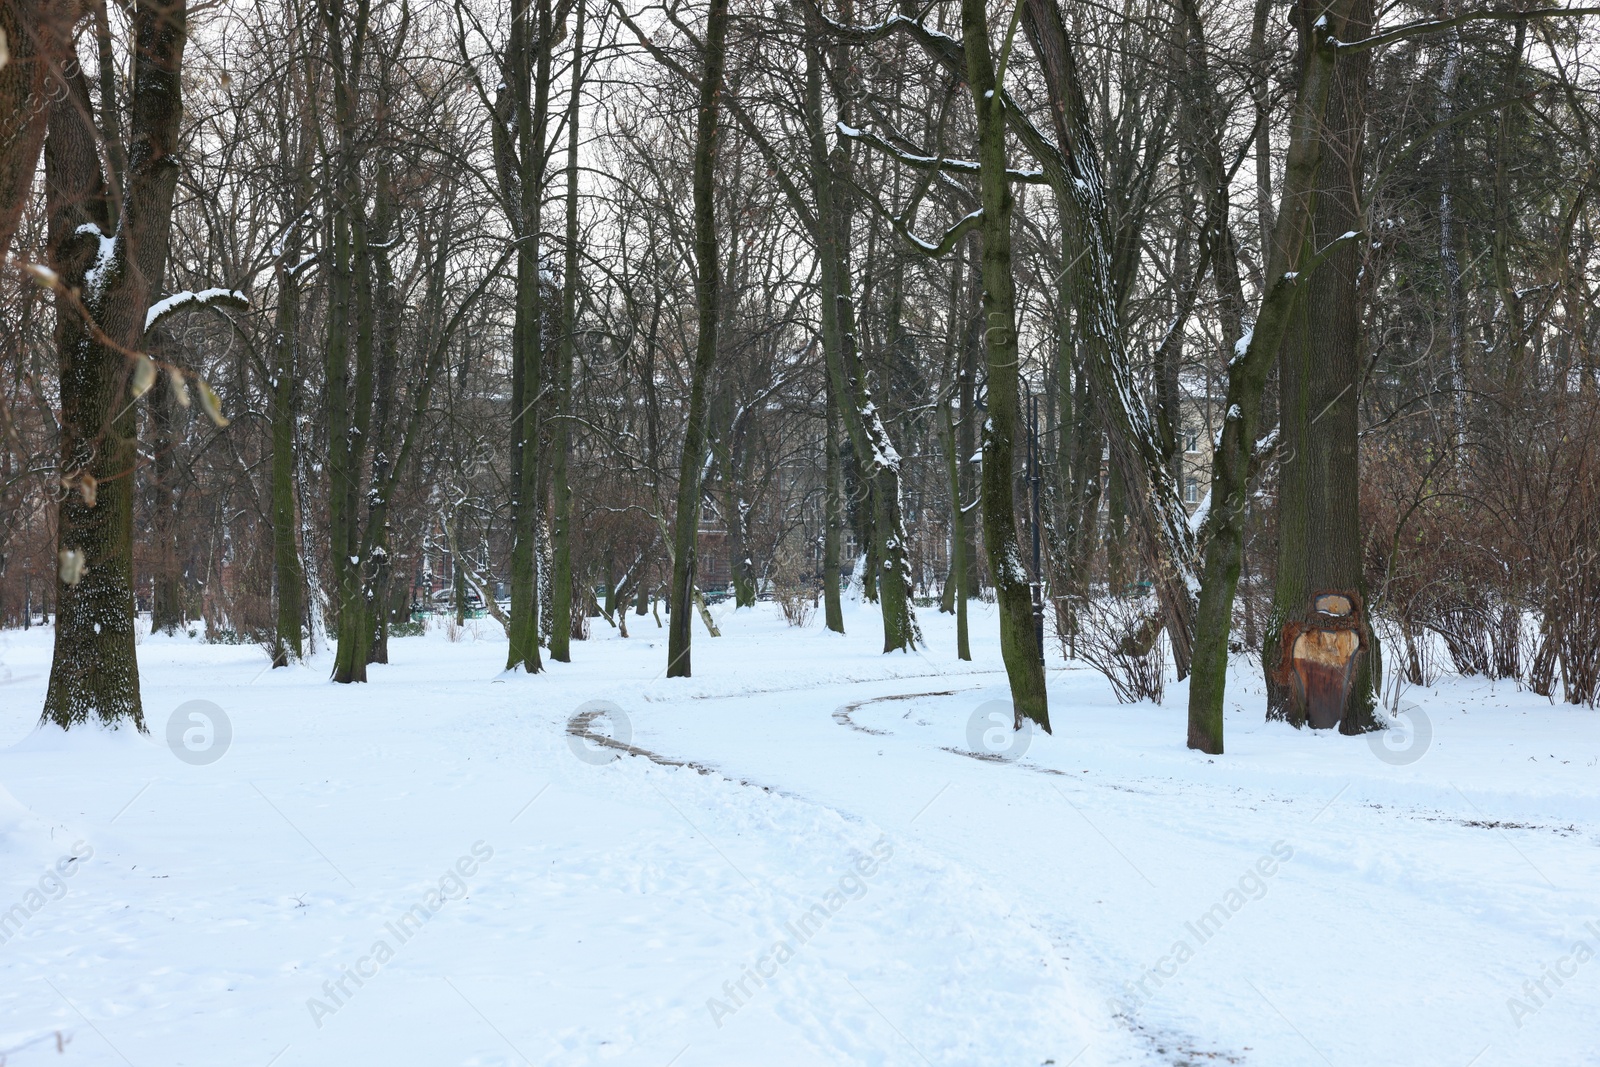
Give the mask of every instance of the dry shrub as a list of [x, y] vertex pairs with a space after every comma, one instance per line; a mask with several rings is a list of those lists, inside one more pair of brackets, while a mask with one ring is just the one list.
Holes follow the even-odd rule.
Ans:
[[[1502, 551], [1521, 581], [1527, 606], [1536, 617], [1539, 637], [1530, 656], [1522, 656], [1527, 682], [1535, 691], [1552, 697], [1557, 666], [1566, 702], [1594, 706], [1600, 699], [1600, 397], [1591, 391], [1560, 395], [1547, 406], [1530, 405], [1515, 436], [1494, 449], [1492, 475], [1487, 478], [1492, 511], [1503, 518], [1505, 534]], [[1523, 649], [1521, 618], [1517, 622], [1518, 651]]]
[[1593, 705], [1600, 699], [1600, 396], [1515, 383], [1502, 388], [1494, 411], [1510, 413], [1475, 426], [1464, 452], [1439, 450], [1431, 441], [1396, 434], [1367, 445], [1362, 507], [1368, 522], [1368, 579], [1378, 613], [1394, 623], [1384, 635], [1387, 667], [1404, 671], [1409, 685], [1430, 684], [1426, 633], [1438, 634], [1457, 674], [1509, 678], [1553, 699], [1558, 683], [1565, 701]]
[[808, 625], [815, 612], [819, 592], [814, 583], [803, 578], [806, 561], [796, 542], [798, 538], [785, 538], [776, 548], [771, 579], [773, 597], [778, 603], [787, 624], [792, 627], [802, 628]]
[[[1163, 696], [1166, 661], [1161, 612], [1152, 596], [1109, 596], [1079, 599], [1069, 609], [1077, 624], [1075, 644], [1077, 657], [1107, 677], [1119, 703], [1135, 703], [1146, 699], [1159, 704]], [[1063, 651], [1068, 644], [1063, 633]]]
[[802, 628], [808, 625], [815, 612], [816, 604], [814, 594], [798, 589], [779, 590], [776, 595], [786, 622], [793, 627]]

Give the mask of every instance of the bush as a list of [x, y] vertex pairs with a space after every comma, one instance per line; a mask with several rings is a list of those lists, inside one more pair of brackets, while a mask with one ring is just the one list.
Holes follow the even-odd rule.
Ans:
[[787, 624], [793, 627], [806, 627], [815, 611], [815, 594], [792, 587], [778, 590], [775, 594]]
[[[1162, 635], [1162, 614], [1153, 596], [1109, 596], [1094, 598], [1078, 598], [1071, 611], [1077, 625], [1075, 645], [1078, 658], [1089, 664], [1106, 677], [1120, 703], [1134, 703], [1144, 700], [1160, 703], [1164, 694], [1165, 646]], [[1066, 651], [1068, 635], [1058, 634]]]

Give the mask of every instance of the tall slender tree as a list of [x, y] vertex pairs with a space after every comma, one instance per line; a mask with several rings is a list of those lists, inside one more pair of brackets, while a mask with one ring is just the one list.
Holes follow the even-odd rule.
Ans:
[[546, 311], [541, 272], [542, 228], [552, 44], [554, 21], [551, 0], [512, 0], [510, 41], [507, 58], [512, 84], [511, 99], [514, 110], [517, 244], [515, 314], [513, 330], [512, 445], [512, 543], [510, 624], [507, 669], [538, 673], [542, 668], [540, 645], [540, 608], [537, 546], [542, 539], [540, 413], [544, 406], [544, 324]]
[[584, 63], [585, 3], [577, 0], [567, 116], [566, 201], [560, 337], [556, 361], [555, 414], [551, 436], [553, 506], [553, 554], [551, 659], [570, 663], [573, 583], [572, 556], [572, 491], [568, 470], [571, 435], [573, 371], [576, 353], [579, 255], [579, 176], [580, 110]]
[[697, 340], [691, 371], [673, 531], [672, 579], [667, 674], [670, 678], [691, 676], [692, 615], [697, 591], [697, 543], [703, 491], [708, 433], [707, 382], [716, 359], [718, 318], [720, 313], [720, 269], [714, 195], [729, 16], [728, 0], [709, 0], [699, 91], [693, 170], [694, 241]]

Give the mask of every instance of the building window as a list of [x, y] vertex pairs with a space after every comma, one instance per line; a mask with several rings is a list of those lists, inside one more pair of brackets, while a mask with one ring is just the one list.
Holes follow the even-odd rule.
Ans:
[[1184, 493], [1184, 499], [1187, 504], [1197, 504], [1199, 501], [1199, 489], [1197, 476], [1190, 476], [1186, 479]]
[[1185, 452], [1191, 454], [1199, 453], [1199, 442], [1198, 431], [1192, 428], [1187, 428], [1184, 430]]

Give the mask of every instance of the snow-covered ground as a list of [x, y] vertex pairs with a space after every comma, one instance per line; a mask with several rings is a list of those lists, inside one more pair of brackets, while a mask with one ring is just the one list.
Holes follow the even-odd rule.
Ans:
[[[0, 1046], [2, 1064], [297, 1065], [991, 1065], [1207, 1064], [1476, 1066], [1600, 1064], [1600, 716], [1485, 682], [1454, 679], [1410, 696], [1421, 728], [1407, 741], [1318, 735], [1264, 722], [1255, 669], [1241, 662], [1231, 687], [1226, 757], [1207, 758], [1184, 748], [1185, 687], [1169, 685], [1165, 706], [1118, 706], [1095, 672], [1051, 661], [1053, 736], [1033, 735], [1020, 759], [983, 758], [986, 702], [1005, 697], [991, 613], [974, 613], [974, 664], [955, 660], [950, 620], [925, 609], [926, 652], [882, 657], [872, 610], [852, 608], [847, 637], [790, 628], [769, 605], [727, 616], [720, 640], [696, 630], [693, 679], [665, 680], [665, 631], [636, 616], [630, 641], [605, 629], [541, 677], [503, 676], [504, 639], [491, 621], [452, 643], [441, 630], [393, 642], [393, 660], [362, 687], [327, 683], [327, 661], [271, 672], [261, 650], [147, 636], [139, 646], [149, 737], [35, 730], [49, 664], [49, 631], [0, 633]], [[568, 736], [572, 715], [596, 699], [621, 709], [591, 723], [655, 757], [627, 756]]]

